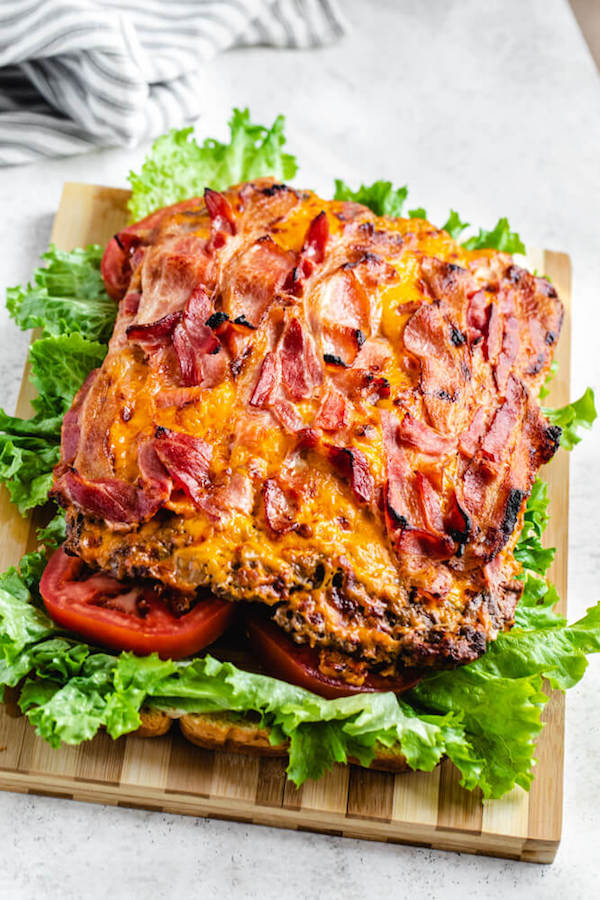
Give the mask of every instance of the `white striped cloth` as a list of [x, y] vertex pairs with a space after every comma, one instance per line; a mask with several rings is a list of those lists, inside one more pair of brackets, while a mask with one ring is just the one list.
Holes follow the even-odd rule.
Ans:
[[306, 48], [324, 45], [343, 35], [346, 25], [335, 0], [126, 0], [0, 0], [0, 165], [23, 164], [44, 157], [73, 155], [100, 146], [130, 146], [197, 118], [201, 110], [201, 97], [206, 88], [198, 67], [222, 51], [235, 47], [265, 45], [283, 48]]

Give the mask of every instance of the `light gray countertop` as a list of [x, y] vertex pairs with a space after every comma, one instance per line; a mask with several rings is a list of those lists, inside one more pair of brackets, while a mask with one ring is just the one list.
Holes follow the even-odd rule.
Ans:
[[[263, 49], [226, 54], [205, 70], [205, 113], [197, 126], [200, 135], [223, 134], [230, 107], [249, 105], [257, 121], [268, 122], [279, 112], [286, 113], [289, 146], [302, 163], [296, 182], [329, 193], [334, 176], [369, 181], [381, 176], [410, 186], [410, 206], [425, 205], [433, 222], [443, 222], [451, 205], [471, 222], [489, 227], [504, 213], [529, 244], [570, 252], [574, 267], [573, 316], [573, 397], [600, 381], [600, 80], [565, 0], [429, 0], [349, 0], [343, 5], [354, 27], [352, 33], [335, 47], [303, 53]], [[593, 659], [583, 682], [568, 694], [564, 830], [555, 865], [548, 867], [212, 821], [82, 804], [32, 796], [0, 794], [0, 896], [14, 898], [227, 896], [264, 898], [397, 896], [454, 898], [477, 890], [491, 896], [588, 898], [597, 895], [600, 870], [600, 765], [600, 659]], [[0, 171], [1, 242], [0, 289], [27, 279], [46, 244], [64, 180], [122, 185], [129, 167], [138, 167], [146, 147], [126, 151], [116, 150]], [[570, 618], [577, 618], [598, 597], [600, 578], [600, 430], [598, 426], [572, 454], [569, 584]], [[13, 327], [3, 309], [0, 315], [0, 403], [8, 409], [14, 407], [28, 338]]]

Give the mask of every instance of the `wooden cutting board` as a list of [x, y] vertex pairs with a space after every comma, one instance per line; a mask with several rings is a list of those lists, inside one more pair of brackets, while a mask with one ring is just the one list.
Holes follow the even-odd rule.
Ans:
[[[534, 862], [552, 862], [559, 843], [562, 817], [564, 718], [564, 697], [555, 692], [543, 713], [547, 723], [538, 744], [536, 778], [528, 795], [518, 787], [502, 799], [483, 803], [480, 794], [467, 792], [458, 785], [458, 771], [446, 760], [433, 772], [395, 775], [339, 765], [318, 782], [307, 782], [299, 791], [286, 779], [284, 761], [200, 750], [187, 742], [176, 727], [162, 738], [124, 737], [114, 742], [103, 733], [84, 745], [54, 750], [36, 736], [24, 717], [12, 718], [0, 707], [0, 789], [219, 818], [346, 836], [499, 856]], [[64, 250], [94, 242], [103, 244], [126, 223], [127, 191], [74, 183], [65, 184], [51, 239]], [[550, 575], [561, 595], [561, 612], [566, 613], [568, 492], [568, 454], [561, 450], [543, 474], [550, 483], [551, 517], [546, 537], [548, 544], [558, 549]], [[559, 371], [552, 383], [549, 405], [564, 405], [569, 399], [570, 365], [570, 260], [565, 254], [534, 250], [528, 257], [529, 267], [549, 276], [566, 305], [567, 315], [558, 350]], [[35, 548], [35, 522], [21, 517], [2, 488], [0, 503], [2, 538], [0, 545], [0, 571], [17, 562], [25, 551]], [[17, 415], [29, 415], [32, 390], [26, 369], [17, 406]]]

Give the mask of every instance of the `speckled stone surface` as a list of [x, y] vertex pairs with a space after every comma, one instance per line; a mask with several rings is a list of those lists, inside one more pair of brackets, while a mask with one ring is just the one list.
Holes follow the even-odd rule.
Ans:
[[[529, 244], [569, 251], [574, 263], [573, 320], [573, 397], [588, 384], [600, 386], [600, 79], [565, 0], [430, 0], [348, 0], [343, 4], [354, 27], [352, 33], [335, 47], [303, 54], [262, 49], [225, 55], [206, 69], [206, 110], [198, 126], [199, 134], [222, 134], [231, 105], [250, 105], [257, 121], [270, 121], [279, 111], [287, 114], [289, 145], [302, 162], [297, 182], [329, 193], [334, 175], [355, 181], [385, 177], [411, 187], [409, 206], [425, 205], [433, 222], [443, 222], [450, 205], [471, 221], [489, 228], [504, 213]], [[583, 682], [568, 695], [564, 829], [556, 863], [548, 867], [212, 821], [88, 805], [31, 796], [0, 794], [0, 896], [10, 898], [160, 898], [202, 896], [279, 898], [366, 897], [456, 898], [466, 895], [585, 898], [597, 896], [600, 867], [600, 766], [600, 659], [594, 659]], [[47, 240], [63, 182], [69, 179], [123, 186], [128, 168], [138, 166], [147, 148], [116, 150], [0, 172], [0, 289], [27, 279]], [[599, 595], [600, 573], [600, 427], [572, 454], [569, 616], [576, 618]], [[28, 340], [0, 313], [0, 402], [9, 409], [14, 407]]]

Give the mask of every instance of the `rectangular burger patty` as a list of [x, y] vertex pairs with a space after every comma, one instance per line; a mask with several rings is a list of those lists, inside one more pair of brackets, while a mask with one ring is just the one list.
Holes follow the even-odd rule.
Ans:
[[165, 208], [118, 234], [104, 253], [103, 273], [109, 293], [121, 302], [105, 363], [87, 379], [64, 420], [61, 460], [55, 471], [54, 495], [67, 508], [68, 548], [90, 565], [125, 579], [151, 578], [186, 593], [205, 585], [229, 600], [258, 602], [272, 607], [275, 621], [297, 640], [355, 656], [391, 673], [396, 665], [453, 665], [475, 659], [511, 621], [521, 590], [513, 554], [527, 498], [539, 467], [555, 453], [560, 432], [543, 417], [536, 398], [549, 369], [564, 312], [552, 284], [518, 267], [508, 255], [490, 250], [469, 251], [426, 221], [378, 217], [359, 204], [319, 199], [315, 194], [262, 180]]

